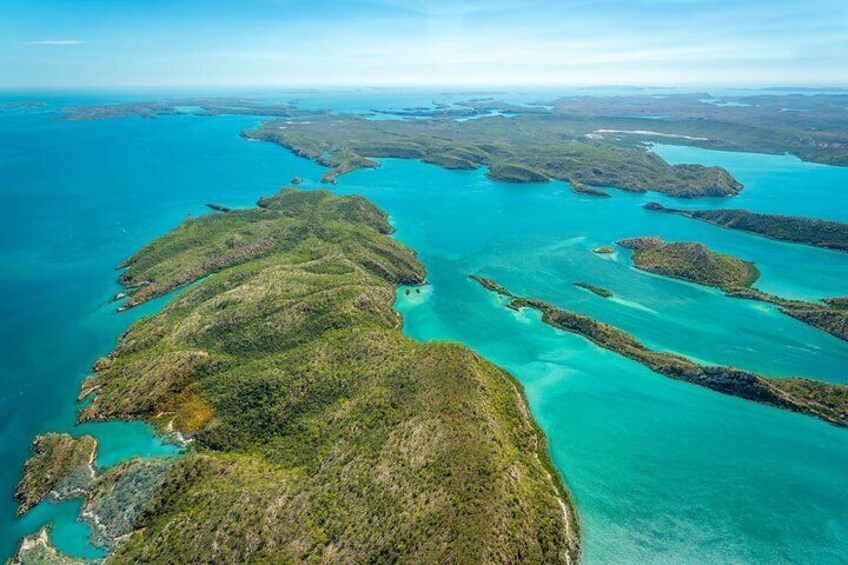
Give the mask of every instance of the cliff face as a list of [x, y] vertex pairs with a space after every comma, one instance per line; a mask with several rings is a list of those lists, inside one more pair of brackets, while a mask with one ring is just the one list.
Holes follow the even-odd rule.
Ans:
[[271, 562], [572, 563], [579, 555], [577, 519], [569, 499], [549, 461], [543, 435], [529, 417], [519, 383], [463, 346], [443, 343], [418, 344], [400, 333], [401, 318], [392, 308], [397, 285], [422, 283], [426, 273], [411, 251], [391, 239], [385, 215], [362, 198], [288, 190], [261, 200], [258, 207], [191, 219], [128, 259], [122, 280], [131, 287], [129, 303], [136, 304], [197, 280], [158, 314], [133, 325], [83, 388], [96, 397], [84, 410], [82, 419], [145, 418], [164, 431], [179, 431], [194, 439], [190, 452], [155, 472], [142, 469], [101, 481], [88, 494], [89, 504], [110, 516], [118, 506], [103, 495], [122, 479], [128, 493], [134, 484], [153, 489], [136, 516], [114, 515], [115, 531], [130, 530], [112, 549], [107, 561], [115, 563]]

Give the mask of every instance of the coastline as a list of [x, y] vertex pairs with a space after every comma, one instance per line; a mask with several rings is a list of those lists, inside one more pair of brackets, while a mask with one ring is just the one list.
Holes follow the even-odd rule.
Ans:
[[[492, 370], [500, 373], [514, 390], [516, 401], [526, 425], [530, 427], [533, 443], [531, 450], [532, 456], [543, 469], [545, 477], [561, 511], [564, 525], [563, 533], [568, 541], [558, 550], [566, 563], [574, 563], [579, 557], [579, 524], [577, 512], [572, 500], [552, 462], [548, 451], [546, 438], [530, 412], [521, 384], [510, 374], [492, 365]], [[110, 384], [111, 378], [100, 382], [100, 375], [115, 370], [116, 362], [120, 363], [122, 352], [126, 347], [122, 343], [142, 326], [151, 323], [151, 317], [135, 324], [123, 334], [116, 349], [106, 357], [94, 364], [95, 377], [87, 379], [81, 385], [82, 390], [81, 397], [95, 394], [94, 400], [87, 403], [81, 421], [93, 420], [97, 421], [121, 419], [131, 416], [134, 412], [121, 413], [101, 412], [97, 407], [103, 393], [102, 386]], [[208, 279], [210, 275], [202, 276], [183, 282], [182, 275], [174, 275], [178, 284], [166, 283], [162, 286], [152, 285], [148, 288], [140, 287], [136, 284], [129, 284], [133, 267], [133, 258], [124, 263], [130, 269], [123, 273], [120, 280], [124, 285], [128, 303], [133, 303], [133, 289], [144, 288], [143, 298], [135, 303], [141, 304], [152, 298], [167, 298], [168, 304], [153, 320], [167, 317], [169, 311], [173, 310], [175, 302], [180, 300], [173, 296], [173, 291], [181, 289], [188, 285], [195, 286], [195, 291], [202, 290], [203, 281]], [[102, 524], [98, 514], [90, 509], [91, 501], [103, 496], [95, 480], [89, 491], [83, 491], [88, 502], [81, 512], [87, 522], [98, 525], [100, 539], [108, 527]], [[145, 468], [144, 461], [156, 461], [145, 459], [132, 461], [115, 469], [117, 479], [110, 479], [111, 469], [105, 471], [100, 479], [109, 482], [116, 480], [120, 481], [125, 469]], [[152, 424], [160, 420], [161, 413], [138, 412], [142, 420]], [[33, 544], [28, 538], [22, 541], [21, 550], [42, 548], [42, 544]], [[398, 281], [393, 288], [392, 295], [396, 296], [399, 283], [421, 282], [417, 274], [411, 279]], [[116, 543], [131, 533], [120, 530], [118, 538], [105, 538], [109, 544]], [[167, 427], [178, 433], [185, 431], [184, 427], [174, 429], [174, 418], [171, 418]], [[229, 269], [225, 260], [218, 269], [213, 268], [212, 273]], [[266, 205], [260, 199], [260, 210], [265, 206], [277, 206], [269, 199]], [[317, 193], [307, 191], [303, 194], [306, 198], [310, 198]], [[42, 530], [38, 535], [40, 539], [47, 536], [47, 530]], [[399, 312], [392, 305], [392, 311], [396, 317], [400, 318]], [[75, 492], [64, 496], [56, 495], [60, 499], [79, 494]], [[446, 344], [446, 347], [463, 349], [463, 346]], [[389, 233], [389, 228], [379, 227], [380, 232]], [[153, 249], [152, 243], [147, 245], [142, 251]], [[177, 457], [175, 465], [179, 467], [179, 461], [183, 457]], [[489, 363], [480, 358], [480, 362], [484, 364]], [[163, 427], [157, 426], [161, 434]]]
[[[203, 194], [194, 199], [198, 202], [224, 202], [228, 204], [232, 203], [236, 205], [243, 205], [246, 203], [236, 198], [235, 199], [231, 196], [217, 196], [217, 192], [212, 196], [208, 196]], [[173, 120], [179, 120], [179, 117], [169, 117], [166, 119], [157, 120], [157, 127], [168, 127], [166, 122], [169, 122]], [[306, 183], [312, 186], [317, 186], [317, 179], [321, 175], [316, 176], [313, 174], [306, 177], [309, 179]], [[344, 191], [350, 190], [350, 188], [345, 185], [349, 184], [346, 179], [340, 179], [339, 190]], [[603, 282], [601, 283], [607, 285], [611, 288], [618, 290], [620, 288], [616, 285], [612, 284], [608, 281], [604, 279], [599, 279]], [[184, 203], [180, 202], [175, 203], [169, 203], [169, 205], [174, 206], [179, 209], [184, 208]], [[139, 310], [135, 308], [128, 312], [127, 312], [125, 316], [134, 315], [139, 314]], [[517, 371], [513, 374], [519, 375], [523, 379], [528, 377], [520, 371], [516, 370], [516, 367], [512, 367], [512, 370]], [[424, 178], [424, 173], [428, 172], [425, 170], [421, 171], [418, 169], [413, 167], [420, 177]], [[586, 500], [590, 498], [585, 496], [585, 491], [581, 493], [581, 502], [586, 504]], [[564, 458], [560, 451], [559, 460], [563, 465], [563, 462], [568, 463], [568, 459]], [[551, 437], [555, 442], [557, 435], [557, 429], [550, 430], [553, 435]], [[549, 430], [552, 425], [550, 419], [547, 419], [545, 425]], [[443, 297], [446, 290], [442, 284], [439, 288]], [[351, 177], [352, 181], [356, 180], [357, 182], [361, 178], [366, 178], [358, 175], [355, 177]], [[254, 149], [263, 144], [252, 144], [252, 148]], [[675, 350], [683, 351], [686, 349], [678, 346]], [[282, 150], [280, 153], [282, 155], [288, 155], [288, 152]], [[591, 528], [597, 528], [597, 526], [590, 521]], [[308, 163], [304, 162], [300, 165], [307, 168]], [[479, 175], [469, 175], [467, 176], [476, 178]], [[469, 336], [464, 336], [463, 342], [467, 340]], [[600, 238], [604, 241], [610, 240], [607, 238]], [[817, 369], [821, 369], [821, 365], [816, 365]], [[409, 222], [409, 218], [405, 219], [407, 225]], [[393, 210], [394, 208], [385, 207], [389, 210]], [[251, 190], [257, 190], [256, 187], [252, 187]], [[100, 353], [105, 352], [105, 350], [99, 351], [97, 352]], [[106, 127], [101, 124], [97, 127]], [[158, 233], [162, 233], [161, 229], [156, 232]], [[598, 555], [595, 553], [590, 553], [590, 555]], [[356, 186], [355, 182], [349, 183]], [[564, 468], [570, 468], [566, 464]], [[452, 177], [446, 180], [453, 180]], [[484, 306], [484, 303], [477, 306]], [[734, 169], [728, 167], [730, 171]], [[393, 167], [391, 171], [396, 171]], [[128, 204], [128, 206], [133, 206], [133, 204]], [[616, 192], [616, 196], [618, 196], [618, 192]], [[230, 122], [231, 127], [233, 122]], [[537, 407], [538, 410], [538, 403], [536, 403]], [[138, 246], [133, 245], [134, 248]], [[569, 477], [571, 480], [572, 478], [570, 475]], [[141, 308], [147, 308], [145, 307], [138, 307]], [[138, 122], [142, 122], [139, 119]], [[78, 127], [84, 127], [83, 125]], [[277, 168], [280, 168], [278, 164]], [[167, 225], [166, 227], [163, 229], [167, 229]], [[650, 233], [649, 231], [644, 233]], [[571, 275], [567, 275], [567, 276], [571, 277]], [[589, 280], [595, 280], [594, 278]], [[815, 341], [810, 343], [816, 343]], [[751, 195], [754, 196], [753, 192]], [[626, 295], [628, 293], [623, 293]], [[406, 231], [406, 228], [403, 229]], [[640, 335], [641, 338], [641, 334], [636, 334]], [[420, 248], [420, 244], [418, 247]], [[30, 438], [33, 436], [29, 436]]]

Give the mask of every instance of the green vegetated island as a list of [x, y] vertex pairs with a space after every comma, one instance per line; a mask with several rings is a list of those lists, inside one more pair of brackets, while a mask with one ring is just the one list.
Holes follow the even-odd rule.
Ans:
[[574, 285], [578, 287], [589, 291], [597, 295], [605, 298], [609, 298], [613, 296], [613, 293], [606, 289], [590, 283], [581, 281], [579, 282], [575, 282]]
[[142, 102], [120, 103], [72, 107], [64, 109], [65, 119], [72, 121], [80, 121], [135, 117], [150, 119], [158, 117], [189, 114], [198, 116], [239, 115], [292, 118], [320, 113], [312, 111], [302, 111], [289, 104], [268, 103], [258, 99], [230, 97], [195, 97]]
[[32, 450], [34, 454], [27, 462], [24, 469], [23, 476], [14, 496], [19, 505], [18, 514], [22, 515], [42, 500], [50, 496], [61, 499], [73, 494], [94, 477], [93, 465], [96, 451], [96, 440], [90, 436], [74, 438], [68, 434], [49, 433], [38, 437], [33, 443]]
[[[681, 197], [736, 195], [743, 187], [722, 168], [691, 165], [672, 166], [647, 150], [646, 142], [697, 146], [709, 149], [779, 154], [790, 153], [811, 162], [848, 166], [848, 120], [844, 111], [848, 93], [762, 94], [715, 98], [707, 92], [657, 95], [640, 94], [636, 90], [620, 96], [568, 96], [532, 104], [510, 104], [493, 97], [480, 97], [453, 103], [434, 101], [430, 107], [374, 110], [369, 114], [355, 116], [300, 109], [296, 99], [283, 104], [244, 98], [192, 98], [67, 108], [66, 119], [81, 120], [136, 116], [148, 118], [176, 114], [214, 115], [231, 114], [277, 117], [246, 136], [274, 141], [330, 168], [324, 179], [329, 183], [348, 171], [377, 165], [373, 158], [388, 157], [421, 159], [450, 169], [471, 169], [486, 165], [490, 177], [511, 182], [543, 182], [550, 179], [568, 180], [576, 193], [604, 197], [604, 186], [639, 191], [654, 190]], [[402, 120], [368, 120], [378, 114], [393, 114]]]
[[[764, 93], [755, 95], [714, 97], [707, 92], [677, 94], [672, 92], [661, 96], [631, 93], [619, 96], [568, 96], [545, 102], [551, 114], [570, 121], [585, 132], [610, 143], [633, 145], [648, 140], [661, 143], [696, 146], [708, 149], [781, 155], [791, 153], [806, 161], [843, 166], [848, 165], [848, 115], [845, 111], [848, 95], [845, 91], [838, 93]], [[498, 103], [490, 100], [489, 107], [498, 107]]]
[[657, 237], [641, 237], [618, 241], [619, 245], [634, 250], [633, 257], [634, 266], [642, 270], [721, 289], [728, 296], [762, 301], [776, 305], [782, 312], [848, 342], [848, 297], [838, 297], [827, 299], [819, 303], [781, 298], [752, 288], [759, 276], [759, 271], [755, 264], [736, 257], [715, 252], [699, 242], [678, 242], [668, 243]]
[[695, 165], [670, 165], [658, 156], [641, 147], [620, 147], [591, 139], [573, 131], [566, 122], [554, 115], [527, 113], [508, 118], [499, 116], [461, 122], [443, 119], [378, 121], [352, 115], [322, 115], [303, 120], [270, 120], [257, 129], [243, 133], [246, 137], [277, 143], [300, 155], [330, 168], [322, 180], [334, 183], [338, 176], [357, 169], [378, 167], [374, 158], [395, 158], [418, 159], [450, 169], [470, 170], [485, 166], [489, 177], [507, 182], [524, 183], [546, 182], [552, 179], [570, 181], [575, 192], [603, 196], [608, 194], [592, 187], [611, 186], [637, 192], [653, 190], [680, 197], [725, 196], [737, 194], [743, 187], [724, 168]]
[[731, 367], [702, 365], [680, 355], [651, 350], [631, 335], [615, 327], [587, 316], [563, 309], [537, 299], [522, 297], [514, 294], [493, 280], [478, 276], [472, 276], [482, 287], [508, 298], [508, 307], [513, 309], [530, 308], [541, 312], [543, 322], [560, 329], [582, 335], [601, 347], [613, 351], [640, 363], [659, 374], [701, 386], [719, 392], [787, 410], [814, 416], [837, 426], [848, 427], [848, 385], [827, 383], [804, 378], [772, 378]]
[[[80, 420], [144, 419], [163, 433], [182, 434], [190, 447], [179, 457], [138, 459], [94, 472], [92, 438], [52, 434], [39, 437], [17, 492], [22, 512], [44, 498], [83, 497], [82, 519], [92, 524], [95, 542], [109, 550], [105, 563], [572, 563], [579, 557], [579, 527], [574, 507], [549, 459], [544, 436], [530, 416], [520, 385], [508, 374], [461, 345], [439, 342], [419, 343], [401, 334], [402, 318], [392, 307], [398, 286], [422, 284], [426, 271], [413, 252], [391, 238], [386, 215], [363, 198], [289, 189], [260, 200], [258, 206], [189, 219], [127, 260], [123, 279], [132, 306], [185, 286], [159, 313], [134, 323], [83, 384], [81, 396], [92, 399], [82, 410]], [[50, 545], [48, 528], [24, 540], [17, 559], [75, 563]]]
[[656, 202], [649, 202], [643, 206], [648, 210], [679, 215], [702, 221], [725, 228], [743, 231], [782, 241], [786, 241], [842, 251], [848, 251], [848, 224], [835, 221], [792, 216], [760, 213], [737, 209], [695, 210], [686, 210], [666, 207]]
[[581, 195], [585, 195], [603, 198], [608, 198], [612, 196], [607, 192], [598, 188], [589, 186], [572, 178], [570, 181], [572, 191], [577, 194]]
[[[556, 118], [560, 130], [570, 138], [583, 138], [620, 146], [636, 146], [647, 140], [678, 145], [689, 145], [725, 151], [742, 151], [780, 155], [790, 153], [808, 161], [833, 165], [848, 165], [848, 92], [788, 93], [765, 92], [755, 95], [725, 96], [719, 99], [706, 92], [694, 93], [640, 94], [636, 90], [617, 96], [597, 96], [587, 89], [585, 95], [567, 96], [530, 104], [510, 104], [496, 98], [497, 94], [449, 104], [435, 100], [431, 107], [373, 110], [370, 115], [389, 114], [408, 119], [449, 120], [487, 117], [507, 119], [531, 115]], [[67, 109], [68, 119], [95, 119], [131, 116], [153, 117], [175, 113], [220, 114], [224, 113], [267, 116], [302, 117], [320, 113], [297, 108], [298, 99], [282, 104], [253, 99], [220, 97], [216, 98], [195, 98], [124, 104], [110, 104]]]

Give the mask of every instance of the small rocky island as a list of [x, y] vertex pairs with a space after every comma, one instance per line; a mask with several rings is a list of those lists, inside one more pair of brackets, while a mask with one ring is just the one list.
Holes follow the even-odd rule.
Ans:
[[508, 307], [513, 309], [530, 308], [542, 312], [542, 321], [554, 327], [584, 336], [600, 346], [637, 361], [657, 373], [727, 394], [783, 409], [807, 414], [841, 427], [848, 427], [848, 385], [827, 383], [806, 378], [773, 378], [730, 367], [702, 365], [679, 355], [651, 350], [631, 335], [619, 329], [584, 315], [566, 310], [537, 299], [517, 296], [491, 279], [477, 276], [470, 277], [486, 289], [504, 296], [509, 300]]
[[613, 293], [606, 289], [586, 282], [575, 282], [574, 286], [585, 289], [597, 295], [605, 298], [609, 298], [613, 296]]
[[579, 194], [604, 198], [608, 198], [612, 196], [605, 191], [588, 185], [574, 179], [569, 179], [571, 189], [574, 193]]

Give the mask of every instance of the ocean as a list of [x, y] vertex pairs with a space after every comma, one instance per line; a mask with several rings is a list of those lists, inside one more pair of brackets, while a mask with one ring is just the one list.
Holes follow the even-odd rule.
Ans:
[[[573, 194], [566, 183], [515, 185], [488, 180], [481, 171], [450, 171], [416, 161], [382, 160], [380, 168], [341, 176], [333, 192], [366, 195], [389, 214], [398, 239], [415, 249], [428, 269], [428, 285], [419, 293], [398, 291], [397, 308], [404, 316], [406, 333], [419, 340], [445, 339], [462, 342], [514, 374], [525, 387], [533, 415], [547, 435], [554, 462], [574, 496], [582, 522], [585, 563], [848, 562], [848, 430], [667, 379], [634, 362], [541, 323], [537, 314], [507, 310], [501, 300], [467, 278], [471, 273], [491, 277], [513, 291], [596, 317], [630, 332], [652, 348], [679, 353], [702, 362], [733, 365], [772, 376], [804, 376], [834, 382], [848, 382], [848, 344], [780, 313], [771, 305], [725, 297], [719, 291], [634, 270], [626, 249], [604, 257], [591, 250], [626, 237], [658, 235], [669, 241], [701, 241], [715, 250], [754, 261], [763, 273], [755, 287], [784, 297], [810, 299], [848, 294], [848, 254], [774, 241], [640, 208], [651, 199], [680, 207], [729, 207], [848, 220], [848, 169], [805, 163], [791, 156], [730, 153], [658, 144], [652, 149], [671, 162], [724, 166], [747, 187], [738, 198], [680, 201], [655, 193], [637, 194], [611, 189], [612, 199], [597, 199]], [[79, 502], [43, 503], [18, 520], [12, 495], [34, 435], [48, 431], [94, 434], [100, 442], [97, 465], [105, 467], [132, 456], [178, 456], [178, 449], [159, 440], [142, 422], [74, 425], [79, 382], [133, 320], [156, 311], [168, 296], [126, 313], [116, 314], [117, 264], [140, 247], [178, 224], [186, 215], [208, 213], [207, 202], [242, 208], [300, 176], [305, 189], [319, 188], [322, 168], [275, 145], [244, 140], [238, 133], [259, 124], [262, 118], [178, 116], [70, 122], [59, 119], [62, 106], [110, 101], [105, 96], [36, 94], [26, 98], [48, 101], [47, 107], [0, 111], [0, 294], [0, 458], [0, 558], [11, 555], [21, 537], [52, 521], [55, 545], [69, 554], [92, 558], [102, 554], [87, 541], [87, 527], [76, 520]], [[302, 105], [348, 111], [430, 104], [438, 92], [314, 94]], [[611, 290], [615, 298], [605, 299], [572, 285], [582, 280]]]

